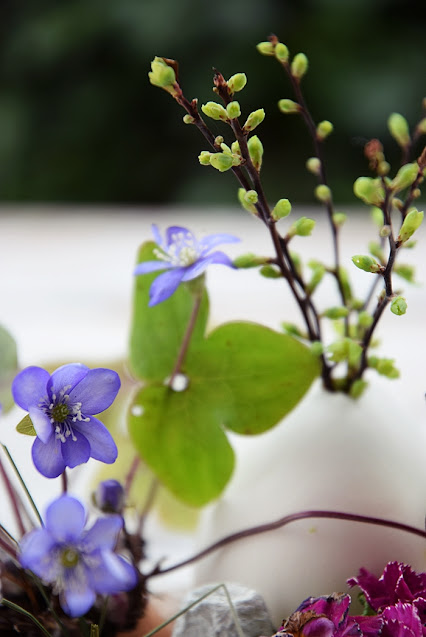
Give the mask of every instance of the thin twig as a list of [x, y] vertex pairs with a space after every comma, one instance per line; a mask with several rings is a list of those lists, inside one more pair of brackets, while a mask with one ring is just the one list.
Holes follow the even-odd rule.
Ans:
[[17, 476], [33, 509], [42, 526], [44, 526], [43, 520], [27, 487], [13, 459], [8, 449], [5, 445], [1, 444], [1, 446], [5, 452]]
[[11, 482], [8, 475], [3, 466], [0, 458], [0, 472], [14, 512], [16, 522], [18, 526], [21, 537], [26, 533], [25, 525], [24, 525], [14, 487]]

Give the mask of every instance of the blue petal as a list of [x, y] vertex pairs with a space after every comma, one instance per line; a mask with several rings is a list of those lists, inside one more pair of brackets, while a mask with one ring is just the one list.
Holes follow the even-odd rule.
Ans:
[[108, 408], [113, 402], [120, 388], [121, 383], [118, 374], [113, 370], [101, 368], [97, 368], [88, 371], [84, 378], [76, 385], [69, 395], [69, 403], [72, 404], [78, 402], [82, 404], [81, 409], [82, 413], [90, 415], [97, 414]]
[[48, 418], [47, 414], [36, 407], [31, 407], [29, 410], [29, 415], [30, 417], [37, 435], [43, 443], [47, 443], [53, 434], [54, 429], [49, 417]]
[[66, 442], [62, 443], [62, 455], [66, 466], [72, 468], [85, 463], [90, 459], [90, 444], [84, 435], [80, 433], [77, 429], [74, 429], [74, 435], [77, 440], [72, 440], [71, 436], [66, 439]]
[[89, 586], [88, 582], [80, 578], [77, 580], [74, 574], [69, 574], [69, 583], [66, 582], [64, 590], [60, 596], [60, 604], [64, 611], [71, 617], [79, 617], [85, 615], [87, 612], [94, 604], [96, 597], [95, 593]]
[[155, 279], [150, 288], [150, 299], [149, 306], [153, 306], [167, 299], [175, 292], [183, 278], [184, 275], [187, 268], [179, 267], [180, 268], [175, 268], [160, 275]]
[[74, 430], [81, 432], [88, 441], [90, 445], [90, 456], [97, 460], [111, 465], [116, 460], [118, 452], [117, 447], [110, 433], [104, 425], [96, 418], [92, 416], [89, 422], [84, 422], [82, 421], [75, 423]]
[[240, 239], [236, 236], [225, 233], [217, 233], [206, 236], [199, 241], [199, 245], [203, 252], [203, 253], [207, 252], [211, 250], [218, 245], [225, 243], [233, 243], [240, 242]]
[[99, 552], [102, 559], [100, 564], [87, 573], [91, 587], [97, 592], [101, 594], [112, 594], [133, 589], [138, 584], [138, 573], [136, 569], [122, 558], [111, 551], [106, 550]]
[[91, 553], [99, 549], [107, 549], [112, 550], [116, 545], [118, 536], [123, 526], [123, 520], [121, 516], [117, 515], [109, 515], [109, 516], [97, 519], [93, 526], [85, 534], [83, 539], [79, 544], [84, 552]]
[[31, 570], [37, 575], [46, 581], [50, 580], [47, 573], [51, 570], [46, 563], [46, 559], [50, 554], [56, 543], [54, 538], [49, 531], [43, 528], [32, 531], [23, 537], [19, 546], [20, 549], [19, 560], [23, 567]]
[[41, 474], [48, 478], [54, 478], [60, 475], [65, 469], [65, 463], [62, 456], [61, 443], [55, 436], [51, 436], [47, 443], [45, 444], [37, 437], [34, 441], [32, 448], [32, 458], [35, 466]]
[[50, 377], [49, 373], [41, 367], [32, 366], [24, 369], [16, 376], [12, 384], [12, 392], [15, 403], [28, 412], [30, 407], [38, 405], [40, 399], [47, 395], [47, 384]]
[[86, 365], [77, 363], [73, 364], [67, 364], [60, 367], [53, 372], [48, 383], [48, 390], [52, 393], [59, 394], [59, 392], [65, 388], [67, 388], [67, 395], [72, 390], [77, 383], [81, 381], [87, 373], [89, 369]]
[[157, 271], [168, 269], [172, 267], [170, 263], [165, 261], [159, 261], [148, 261], [139, 263], [135, 268], [133, 274], [138, 275], [150, 273]]
[[201, 275], [209, 265], [215, 264], [219, 264], [227, 266], [233, 268], [235, 268], [231, 260], [227, 255], [219, 251], [217, 251], [205, 257], [198, 260], [192, 265], [187, 267], [184, 276], [182, 277], [182, 281], [188, 281], [193, 279]]
[[151, 229], [152, 227], [152, 231], [154, 238], [154, 240], [157, 245], [161, 247], [164, 245], [163, 239], [160, 232], [158, 227], [156, 224], [152, 224]]
[[57, 543], [72, 542], [79, 540], [83, 531], [85, 522], [85, 510], [83, 504], [75, 498], [68, 495], [63, 495], [50, 504], [46, 512], [46, 527]]
[[166, 242], [168, 247], [175, 242], [174, 236], [178, 234], [183, 234], [185, 238], [189, 235], [188, 240], [191, 241], [195, 241], [195, 237], [191, 231], [184, 227], [178, 226], [170, 226], [166, 231]]

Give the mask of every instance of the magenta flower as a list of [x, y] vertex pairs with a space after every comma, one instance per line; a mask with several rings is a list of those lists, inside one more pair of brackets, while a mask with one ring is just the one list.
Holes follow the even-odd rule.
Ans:
[[91, 370], [83, 364], [68, 364], [59, 368], [51, 375], [45, 370], [39, 367], [27, 367], [16, 376], [12, 384], [12, 392], [15, 402], [28, 412], [37, 435], [32, 448], [33, 462], [40, 473], [49, 478], [58, 477], [67, 467], [73, 467], [87, 462], [90, 457], [109, 464], [115, 462], [117, 455], [117, 448], [111, 435], [103, 424], [93, 416], [108, 408], [114, 400], [120, 387], [120, 380], [118, 374], [112, 370], [100, 368]]
[[153, 306], [169, 298], [176, 290], [181, 282], [193, 280], [202, 274], [210, 264], [219, 264], [234, 268], [232, 261], [227, 255], [220, 251], [210, 252], [218, 245], [224, 243], [234, 243], [240, 241], [237, 237], [227, 234], [212, 234], [198, 241], [191, 231], [183, 227], [177, 226], [171, 226], [166, 231], [165, 241], [161, 236], [158, 227], [153, 223], [152, 228], [154, 239], [157, 244], [154, 254], [160, 260], [143, 262], [137, 265], [134, 271], [135, 275], [150, 273], [157, 271], [167, 270], [155, 279], [151, 286], [149, 306]]
[[135, 568], [114, 551], [123, 522], [121, 516], [113, 515], [98, 519], [89, 530], [85, 530], [85, 509], [78, 499], [64, 495], [54, 501], [46, 510], [45, 527], [28, 532], [21, 541], [19, 558], [22, 566], [30, 570], [40, 578], [44, 583], [53, 587], [53, 593], [58, 594], [61, 606], [66, 613], [73, 617], [83, 616], [93, 605], [97, 594], [107, 595], [130, 590], [135, 587], [138, 581], [138, 574]]

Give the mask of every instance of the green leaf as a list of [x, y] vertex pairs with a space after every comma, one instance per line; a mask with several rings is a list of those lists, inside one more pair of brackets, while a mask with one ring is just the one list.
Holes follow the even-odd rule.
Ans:
[[186, 503], [196, 506], [205, 504], [219, 495], [230, 478], [234, 464], [234, 454], [225, 434], [221, 428], [217, 426], [215, 415], [202, 404], [196, 394], [192, 391], [176, 392], [164, 386], [150, 386], [141, 390], [136, 396], [131, 407], [128, 420], [130, 434], [137, 450], [148, 465], [153, 469], [160, 479], [169, 489]]
[[[194, 299], [187, 285], [182, 284], [169, 299], [152, 307], [148, 307], [149, 297], [149, 289], [153, 280], [160, 274], [156, 273], [135, 276], [135, 284], [132, 325], [131, 329], [129, 362], [132, 373], [139, 379], [154, 381], [163, 381], [171, 372], [177, 357], [193, 306]], [[203, 339], [208, 316], [208, 296], [204, 291], [202, 301], [192, 339], [194, 343]], [[152, 250], [157, 246], [151, 241], [142, 245], [138, 254], [137, 263], [144, 261], [157, 260]]]
[[31, 436], [35, 436], [37, 435], [30, 417], [28, 413], [20, 422], [16, 427], [16, 431], [19, 433]]
[[0, 402], [2, 405], [4, 413], [7, 411], [13, 406], [14, 402], [10, 390], [12, 381], [18, 370], [18, 366], [16, 342], [8, 331], [0, 325]]

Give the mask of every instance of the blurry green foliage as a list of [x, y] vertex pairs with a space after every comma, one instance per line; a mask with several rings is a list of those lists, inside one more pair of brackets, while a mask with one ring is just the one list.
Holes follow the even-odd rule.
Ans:
[[[384, 140], [390, 160], [396, 162], [399, 154], [386, 129], [386, 119], [392, 111], [402, 112], [412, 124], [419, 119], [424, 76], [426, 8], [420, 0], [71, 0], [3, 1], [0, 5], [0, 199], [8, 201], [49, 201], [133, 203], [156, 202], [236, 202], [236, 187], [231, 177], [198, 167], [197, 155], [206, 146], [196, 130], [182, 124], [182, 114], [169, 96], [148, 84], [149, 61], [157, 54], [180, 60], [182, 84], [188, 97], [198, 96], [203, 103], [211, 98], [211, 67], [216, 66], [226, 77], [244, 70], [249, 82], [241, 97], [243, 116], [263, 105], [268, 115], [258, 134], [265, 145], [264, 182], [272, 200], [284, 197], [313, 202], [314, 179], [303, 171], [305, 161], [312, 153], [309, 140], [297, 116], [282, 116], [275, 105], [280, 98], [293, 97], [277, 63], [256, 53], [255, 44], [274, 31], [294, 54], [301, 50], [309, 56], [310, 68], [303, 85], [315, 120], [330, 119], [336, 127], [327, 144], [330, 181], [337, 199], [352, 201], [351, 180], [368, 169], [362, 155], [363, 142], [374, 135]], [[228, 132], [217, 122], [217, 133]]]

